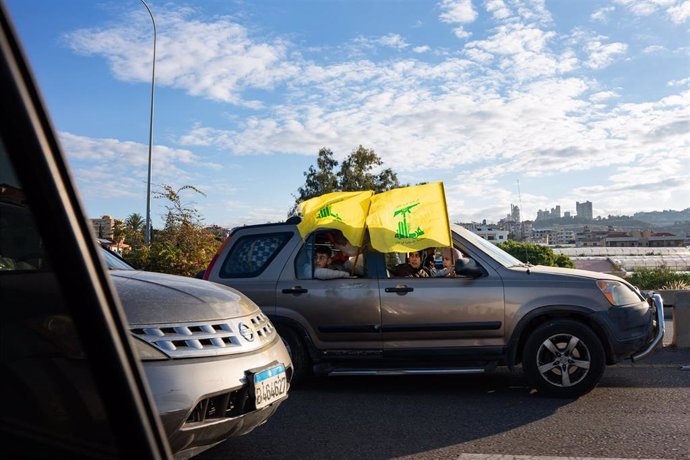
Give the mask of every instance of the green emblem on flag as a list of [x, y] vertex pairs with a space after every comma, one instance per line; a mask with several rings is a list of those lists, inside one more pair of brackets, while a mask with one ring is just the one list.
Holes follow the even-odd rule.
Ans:
[[331, 205], [327, 205], [321, 208], [316, 216], [316, 220], [324, 219], [325, 218], [330, 217], [338, 221], [342, 221], [342, 218], [336, 214], [331, 211]]
[[407, 215], [412, 213], [411, 209], [421, 203], [417, 202], [411, 205], [406, 206], [397, 210], [393, 213], [393, 217], [402, 216], [402, 221], [399, 221], [397, 227], [397, 232], [394, 237], [397, 239], [415, 239], [421, 237], [425, 233], [418, 225], [416, 230], [411, 232], [409, 230], [410, 224], [408, 227]]

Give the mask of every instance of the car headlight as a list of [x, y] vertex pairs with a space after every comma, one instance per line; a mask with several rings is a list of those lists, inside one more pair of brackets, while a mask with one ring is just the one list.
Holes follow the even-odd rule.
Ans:
[[134, 347], [139, 357], [142, 361], [151, 360], [160, 360], [169, 359], [169, 357], [162, 352], [151, 345], [144, 342], [144, 341], [135, 338], [131, 341], [134, 343]]
[[610, 280], [597, 280], [597, 286], [612, 306], [621, 306], [639, 302], [642, 298], [633, 290], [625, 284], [618, 281]]

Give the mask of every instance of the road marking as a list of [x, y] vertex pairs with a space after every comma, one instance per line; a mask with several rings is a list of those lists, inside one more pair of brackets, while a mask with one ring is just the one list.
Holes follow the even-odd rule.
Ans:
[[493, 454], [461, 454], [456, 460], [669, 460], [667, 459], [635, 459], [599, 457], [571, 457], [543, 456], [521, 455]]

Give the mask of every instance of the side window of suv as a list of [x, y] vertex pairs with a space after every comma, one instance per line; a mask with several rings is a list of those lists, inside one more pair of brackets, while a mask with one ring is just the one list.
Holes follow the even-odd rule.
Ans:
[[358, 277], [367, 277], [366, 250], [350, 245], [340, 231], [336, 230], [316, 231], [308, 237], [295, 259], [295, 272], [298, 279], [319, 279], [323, 280]]
[[246, 278], [255, 277], [261, 274], [273, 259], [292, 236], [288, 231], [283, 233], [263, 234], [245, 236], [238, 239], [231, 249], [220, 270], [219, 276], [222, 278]]

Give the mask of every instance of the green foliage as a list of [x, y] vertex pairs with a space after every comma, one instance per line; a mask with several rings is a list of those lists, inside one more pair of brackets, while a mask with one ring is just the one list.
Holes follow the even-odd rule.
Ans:
[[339, 189], [338, 179], [334, 169], [338, 166], [338, 162], [333, 158], [333, 152], [329, 149], [324, 147], [319, 150], [317, 160], [317, 167], [312, 166], [303, 174], [306, 178], [304, 186], [298, 189], [298, 201], [302, 201], [317, 196], [335, 191]]
[[133, 213], [126, 218], [124, 222], [125, 242], [134, 248], [142, 246], [144, 243], [144, 233], [145, 222], [142, 216], [137, 213]]
[[561, 254], [556, 254], [550, 247], [531, 243], [509, 240], [503, 243], [499, 243], [497, 246], [521, 261], [536, 265], [554, 266], [570, 268], [574, 268], [574, 264], [568, 256]]
[[338, 173], [339, 188], [343, 191], [353, 191], [372, 190], [377, 193], [397, 187], [398, 183], [397, 174], [389, 168], [383, 170], [376, 175], [372, 170], [383, 165], [383, 161], [375, 153], [373, 149], [366, 149], [361, 145], [355, 150], [344, 160]]
[[643, 290], [658, 290], [668, 286], [690, 284], [690, 274], [684, 273], [679, 273], [672, 271], [669, 267], [650, 268], [643, 268], [638, 270], [626, 278], [630, 283]]
[[[156, 198], [168, 200], [164, 229], [155, 232], [152, 236], [152, 242], [149, 248], [142, 244], [134, 246], [132, 250], [125, 255], [125, 259], [136, 267], [144, 270], [188, 276], [193, 276], [201, 270], [205, 269], [221, 243], [214, 235], [203, 227], [201, 218], [196, 208], [182, 202], [182, 193], [192, 191], [202, 195], [204, 193], [192, 186], [186, 186], [176, 189], [168, 185], [163, 185], [161, 191], [154, 193]], [[131, 224], [132, 228], [136, 228], [138, 219], [133, 218]]]
[[298, 203], [323, 194], [339, 191], [353, 191], [372, 190], [377, 193], [399, 187], [397, 175], [392, 169], [387, 168], [375, 173], [383, 165], [383, 161], [375, 153], [373, 149], [367, 149], [360, 145], [357, 149], [353, 150], [347, 158], [340, 164], [333, 157], [333, 152], [327, 148], [320, 149], [318, 154], [316, 167], [312, 166], [304, 173], [305, 179], [305, 184], [298, 188], [295, 205], [291, 210], [290, 214], [294, 213]]

